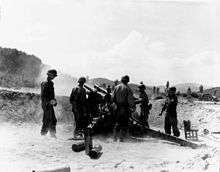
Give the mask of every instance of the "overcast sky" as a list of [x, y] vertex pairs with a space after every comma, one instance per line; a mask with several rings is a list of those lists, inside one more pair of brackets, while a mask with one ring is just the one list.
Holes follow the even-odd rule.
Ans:
[[74, 76], [87, 75], [91, 77], [105, 77], [111, 79], [120, 79], [121, 75], [130, 74], [132, 82], [137, 82], [144, 81], [147, 85], [158, 84], [163, 84], [169, 79], [171, 83], [194, 82], [212, 86], [220, 86], [220, 17], [220, 12], [219, 3], [209, 0], [117, 0], [18, 0], [0, 0], [1, 11], [0, 28], [0, 46], [15, 48], [37, 56], [45, 63], [50, 65]]

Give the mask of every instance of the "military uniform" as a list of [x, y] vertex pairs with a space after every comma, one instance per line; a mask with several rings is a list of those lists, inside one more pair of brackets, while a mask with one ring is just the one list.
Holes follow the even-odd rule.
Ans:
[[50, 131], [51, 134], [55, 134], [56, 132], [56, 126], [57, 120], [55, 116], [53, 105], [50, 104], [51, 100], [55, 100], [54, 85], [55, 84], [51, 81], [49, 80], [45, 82], [42, 82], [41, 85], [41, 97], [43, 113], [43, 126], [42, 124], [41, 134], [44, 135], [48, 133], [46, 132]]
[[70, 102], [72, 105], [72, 111], [74, 115], [75, 121], [75, 129], [74, 133], [77, 134], [78, 134], [78, 132], [84, 129], [86, 129], [85, 128], [87, 124], [87, 119], [86, 112], [87, 114], [86, 103], [86, 92], [85, 88], [78, 86], [74, 88], [73, 89], [70, 96]]
[[129, 119], [129, 117], [131, 114], [130, 108], [134, 108], [135, 106], [133, 94], [132, 90], [126, 85], [126, 84], [122, 83], [116, 86], [112, 96], [113, 96], [113, 101], [117, 106], [117, 108], [115, 116], [115, 120], [116, 124], [115, 123], [114, 134], [116, 138], [116, 134], [117, 130], [120, 130], [120, 139], [122, 139], [122, 135], [124, 135], [128, 127]]
[[144, 126], [148, 127], [149, 128], [148, 118], [149, 112], [149, 108], [150, 110], [149, 105], [149, 100], [147, 95], [146, 92], [142, 91], [144, 92], [140, 92], [139, 98], [140, 100], [140, 110], [141, 108], [140, 120]]
[[171, 128], [172, 128], [174, 136], [175, 136], [179, 137], [180, 133], [178, 127], [177, 128], [178, 123], [177, 116], [177, 110], [176, 110], [177, 108], [178, 100], [176, 95], [171, 95], [173, 96], [168, 95], [164, 106], [162, 110], [162, 111], [166, 110], [165, 121], [164, 130], [165, 128], [165, 133], [167, 134], [171, 134]]

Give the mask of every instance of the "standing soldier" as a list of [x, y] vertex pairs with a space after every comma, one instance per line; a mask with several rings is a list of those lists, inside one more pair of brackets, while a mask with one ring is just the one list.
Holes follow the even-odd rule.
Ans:
[[128, 87], [129, 77], [128, 75], [122, 77], [121, 82], [120, 84], [116, 86], [112, 96], [113, 97], [113, 101], [117, 106], [115, 117], [115, 121], [114, 134], [114, 138], [115, 142], [117, 140], [118, 130], [120, 135], [119, 137], [120, 141], [123, 141], [123, 139], [126, 134], [128, 128], [129, 118], [130, 114], [131, 116], [131, 108], [135, 109], [135, 105], [134, 100], [133, 93], [129, 86]]
[[140, 84], [138, 88], [139, 88], [139, 100], [135, 101], [136, 104], [140, 103], [140, 107], [141, 111], [140, 120], [142, 124], [148, 128], [149, 128], [148, 118], [149, 112], [152, 106], [153, 105], [149, 104], [149, 100], [147, 95], [145, 91], [146, 87], [144, 84]]
[[174, 136], [179, 137], [180, 133], [177, 124], [178, 124], [177, 115], [177, 107], [178, 101], [177, 97], [175, 93], [176, 93], [176, 89], [175, 87], [171, 87], [168, 92], [168, 94], [164, 107], [162, 109], [161, 113], [158, 115], [161, 116], [163, 112], [164, 111], [166, 110], [165, 122], [165, 126], [164, 126], [166, 135], [167, 134], [171, 134], [171, 126], [173, 131]]
[[56, 138], [56, 127], [57, 119], [56, 119], [53, 106], [56, 106], [57, 104], [55, 97], [54, 88], [54, 84], [52, 81], [57, 75], [57, 71], [53, 69], [47, 72], [47, 81], [41, 83], [41, 97], [43, 113], [43, 124], [41, 130], [41, 135], [46, 135], [49, 130], [51, 136], [55, 138]]
[[86, 113], [86, 89], [83, 87], [85, 82], [86, 82], [86, 78], [84, 77], [80, 77], [78, 81], [78, 86], [74, 88], [73, 89], [70, 96], [70, 102], [72, 105], [72, 111], [74, 115], [75, 123], [74, 137], [80, 136], [81, 135], [82, 137], [82, 131], [85, 129], [86, 125], [87, 118]]

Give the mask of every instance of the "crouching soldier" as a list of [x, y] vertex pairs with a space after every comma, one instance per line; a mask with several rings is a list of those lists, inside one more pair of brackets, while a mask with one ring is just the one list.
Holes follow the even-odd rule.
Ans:
[[49, 131], [52, 137], [56, 137], [56, 127], [57, 119], [56, 119], [53, 106], [56, 106], [57, 104], [55, 97], [54, 88], [54, 84], [52, 81], [57, 75], [57, 71], [55, 70], [49, 70], [47, 73], [47, 81], [41, 83], [41, 98], [43, 113], [43, 124], [41, 130], [41, 135], [46, 135], [48, 131]]
[[145, 127], [149, 128], [148, 118], [150, 109], [153, 107], [151, 106], [153, 105], [149, 104], [149, 100], [147, 95], [145, 91], [146, 87], [144, 84], [140, 84], [138, 88], [139, 88], [139, 100], [135, 101], [136, 104], [140, 103], [140, 107], [141, 111], [140, 116], [140, 120], [143, 126], [147, 126]]
[[82, 136], [83, 130], [85, 129], [86, 125], [87, 118], [86, 111], [86, 91], [84, 87], [83, 88], [85, 81], [86, 83], [86, 78], [82, 77], [78, 79], [78, 86], [74, 88], [73, 89], [70, 96], [70, 102], [72, 105], [72, 111], [74, 115], [75, 123], [74, 137]]
[[122, 83], [116, 86], [112, 96], [113, 100], [113, 101], [117, 106], [115, 117], [114, 137], [115, 142], [117, 139], [118, 133], [118, 131], [120, 135], [119, 136], [120, 141], [123, 141], [124, 138], [127, 133], [128, 129], [129, 117], [131, 114], [131, 109], [135, 109], [135, 105], [134, 100], [133, 93], [129, 86], [128, 85], [129, 80], [129, 76], [125, 75], [127, 76], [122, 77], [121, 82]]
[[180, 132], [177, 125], [178, 125], [177, 114], [177, 107], [178, 101], [177, 97], [175, 93], [176, 93], [176, 89], [175, 87], [171, 87], [168, 92], [168, 95], [166, 99], [165, 104], [162, 109], [161, 113], [159, 115], [160, 117], [165, 110], [166, 110], [165, 120], [165, 124], [164, 126], [166, 135], [167, 134], [171, 134], [171, 128], [172, 128], [174, 136], [178, 137], [180, 136]]

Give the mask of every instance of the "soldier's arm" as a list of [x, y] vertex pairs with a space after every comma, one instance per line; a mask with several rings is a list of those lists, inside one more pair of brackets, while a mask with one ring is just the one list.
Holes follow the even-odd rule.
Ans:
[[50, 96], [48, 96], [48, 92], [49, 92], [47, 83], [43, 82], [41, 85], [41, 97], [44, 101], [46, 104], [46, 105], [50, 105], [50, 101], [48, 97]]
[[160, 113], [159, 116], [162, 116], [162, 113], [166, 110], [167, 106], [167, 101], [165, 101], [165, 104], [164, 104]]
[[135, 101], [132, 90], [130, 89], [128, 89], [128, 103], [131, 108], [135, 108]]
[[178, 103], [178, 99], [176, 95], [174, 100], [175, 104], [176, 106]]
[[41, 96], [42, 98], [46, 98], [46, 85], [43, 81], [43, 83], [41, 83]]
[[147, 105], [149, 103], [149, 99], [146, 93], [145, 97], [145, 101], [147, 102]]
[[74, 103], [76, 100], [76, 88], [73, 88], [73, 89], [70, 95], [70, 99], [69, 100], [71, 104], [75, 104]]

